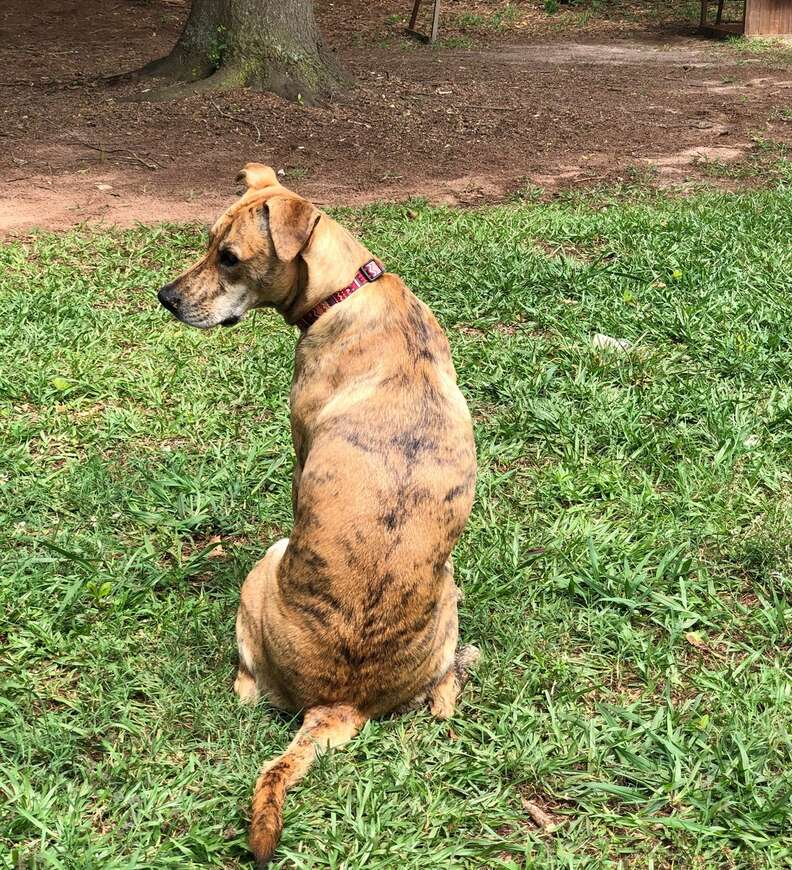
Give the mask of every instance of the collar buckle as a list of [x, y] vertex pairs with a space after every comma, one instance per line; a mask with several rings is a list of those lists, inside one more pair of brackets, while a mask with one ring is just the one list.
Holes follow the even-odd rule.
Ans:
[[368, 261], [361, 266], [350, 284], [334, 293], [319, 303], [295, 323], [302, 332], [306, 332], [323, 314], [333, 306], [344, 300], [367, 283], [372, 283], [385, 275], [385, 270], [373, 259]]

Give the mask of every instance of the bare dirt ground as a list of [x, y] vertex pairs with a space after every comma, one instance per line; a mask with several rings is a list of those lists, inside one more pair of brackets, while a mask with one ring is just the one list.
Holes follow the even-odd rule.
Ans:
[[[327, 39], [355, 82], [329, 106], [307, 107], [248, 90], [194, 96], [174, 102], [150, 102], [151, 83], [111, 83], [109, 77], [168, 53], [187, 12], [187, 0], [7, 0], [0, 12], [0, 232], [23, 231], [33, 226], [59, 228], [85, 221], [124, 222], [210, 218], [233, 197], [235, 172], [248, 160], [264, 161], [283, 171], [285, 182], [325, 205], [424, 196], [433, 201], [467, 204], [500, 199], [532, 184], [549, 191], [643, 174], [662, 184], [683, 184], [704, 177], [706, 167], [737, 161], [768, 142], [792, 145], [792, 50], [761, 45], [749, 50], [697, 38], [692, 21], [658, 0], [632, 3], [608, 2], [591, 12], [585, 1], [549, 16], [537, 0], [515, 3], [454, 0], [445, 3], [440, 45], [429, 48], [402, 35], [410, 0], [317, 1], [317, 13]], [[743, 183], [722, 171], [718, 184]]]

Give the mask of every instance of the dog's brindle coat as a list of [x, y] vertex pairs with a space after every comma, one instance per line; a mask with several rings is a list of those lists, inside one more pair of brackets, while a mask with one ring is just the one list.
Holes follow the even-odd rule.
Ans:
[[[468, 668], [478, 655], [474, 647], [458, 649], [457, 599], [450, 554], [466, 522], [473, 498], [476, 462], [470, 414], [457, 385], [448, 342], [429, 308], [390, 272], [325, 312], [297, 343], [291, 399], [291, 425], [296, 458], [293, 485], [294, 524], [291, 536], [273, 545], [244, 582], [237, 619], [239, 667], [235, 688], [242, 700], [253, 700], [263, 691], [275, 706], [305, 713], [303, 726], [286, 752], [263, 769], [254, 795], [250, 842], [259, 863], [267, 862], [280, 836], [282, 803], [287, 788], [304, 774], [319, 751], [348, 741], [368, 718], [428, 702], [434, 715], [449, 717]], [[196, 264], [159, 293], [160, 301], [184, 322], [202, 328], [235, 323], [252, 307], [272, 306], [294, 324], [319, 302], [348, 284], [371, 254], [344, 229], [305, 200], [281, 186], [271, 168], [249, 163], [240, 175], [248, 190], [214, 225], [207, 254]]]

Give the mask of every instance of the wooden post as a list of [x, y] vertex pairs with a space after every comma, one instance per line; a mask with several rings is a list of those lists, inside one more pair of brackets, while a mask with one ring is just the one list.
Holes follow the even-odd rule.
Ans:
[[439, 28], [440, 4], [440, 0], [434, 0], [434, 4], [432, 26], [430, 40], [432, 44], [436, 41]]

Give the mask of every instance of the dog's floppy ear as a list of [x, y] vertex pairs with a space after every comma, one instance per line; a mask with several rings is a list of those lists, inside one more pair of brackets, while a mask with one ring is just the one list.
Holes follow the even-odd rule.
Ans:
[[279, 183], [276, 173], [271, 167], [258, 163], [249, 163], [237, 174], [236, 181], [242, 194], [245, 190], [258, 189], [278, 185]]
[[291, 196], [275, 196], [268, 199], [264, 207], [264, 218], [268, 218], [267, 222], [277, 257], [281, 262], [289, 262], [295, 259], [308, 243], [321, 216], [321, 212], [311, 203], [306, 200]]

